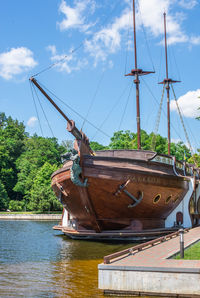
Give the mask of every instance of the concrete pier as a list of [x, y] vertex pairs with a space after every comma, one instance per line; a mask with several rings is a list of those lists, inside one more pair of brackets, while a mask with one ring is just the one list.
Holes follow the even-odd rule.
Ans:
[[[98, 267], [99, 275], [99, 289], [103, 289], [105, 294], [130, 295], [151, 295], [173, 297], [200, 297], [200, 260], [176, 260], [171, 258], [180, 251], [180, 245], [178, 233], [173, 233], [172, 236], [159, 238], [159, 239], [139, 245], [134, 248], [108, 256], [104, 258], [104, 264], [100, 264]], [[188, 231], [184, 235], [185, 248], [190, 246], [200, 240], [200, 227], [198, 227]]]

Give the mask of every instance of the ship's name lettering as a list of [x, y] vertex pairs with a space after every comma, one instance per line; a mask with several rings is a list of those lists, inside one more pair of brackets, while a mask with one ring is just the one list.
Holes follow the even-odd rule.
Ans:
[[160, 179], [159, 178], [149, 177], [130, 177], [132, 178], [128, 178], [133, 182], [141, 182], [152, 183], [156, 183], [160, 182]]

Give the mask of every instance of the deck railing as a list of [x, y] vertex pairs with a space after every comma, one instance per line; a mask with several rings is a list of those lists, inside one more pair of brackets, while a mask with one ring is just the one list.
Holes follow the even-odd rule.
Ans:
[[[138, 252], [142, 250], [161, 243], [162, 242], [167, 241], [178, 236], [179, 236], [180, 232], [178, 231], [168, 235], [152, 240], [145, 243], [140, 244], [127, 249], [123, 250], [119, 252], [114, 253], [104, 257], [104, 264], [110, 264], [112, 260], [113, 261], [117, 261], [115, 260], [121, 257], [125, 257], [126, 255], [130, 255], [134, 253]], [[187, 229], [184, 229], [184, 232], [188, 232], [189, 231], [188, 227]]]

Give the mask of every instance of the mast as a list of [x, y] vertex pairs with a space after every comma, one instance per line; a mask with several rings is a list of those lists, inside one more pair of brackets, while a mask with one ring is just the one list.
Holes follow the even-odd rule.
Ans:
[[[140, 83], [138, 74], [136, 71], [135, 78], [134, 82], [136, 86], [136, 104], [137, 116], [136, 120], [137, 124], [137, 143], [138, 149], [141, 149], [141, 139], [140, 122], [140, 109], [139, 92], [139, 85]], [[136, 30], [135, 13], [135, 1], [133, 0], [133, 21], [134, 39], [134, 44], [135, 62], [135, 69], [137, 69], [137, 53], [136, 36]]]
[[167, 97], [167, 120], [168, 126], [167, 124], [168, 130], [168, 155], [172, 154], [171, 153], [171, 133], [170, 116], [170, 84], [172, 83], [176, 83], [181, 81], [175, 81], [169, 78], [168, 75], [168, 61], [167, 44], [167, 38], [166, 21], [166, 15], [165, 11], [163, 15], [164, 17], [164, 28], [165, 46], [165, 54], [166, 72], [166, 79], [162, 80], [164, 81], [159, 84], [164, 84], [166, 85]]
[[124, 76], [134, 76], [135, 78], [134, 82], [136, 87], [136, 107], [137, 115], [136, 119], [137, 125], [137, 149], [141, 150], [141, 136], [140, 117], [140, 105], [139, 86], [140, 83], [139, 76], [146, 75], [152, 73], [154, 73], [154, 71], [143, 71], [142, 69], [138, 69], [137, 66], [137, 53], [136, 34], [136, 29], [135, 10], [135, 0], [133, 0], [133, 25], [134, 43], [134, 55], [135, 69], [132, 69], [130, 73]]
[[166, 27], [166, 13], [164, 13], [164, 26], [165, 42], [165, 50], [166, 66], [166, 76], [167, 84], [166, 82], [167, 98], [167, 113], [168, 129], [168, 153], [170, 156], [171, 149], [170, 151], [171, 144], [171, 140], [170, 123], [170, 96], [169, 91], [170, 89], [168, 77], [168, 61], [167, 48], [167, 44]]

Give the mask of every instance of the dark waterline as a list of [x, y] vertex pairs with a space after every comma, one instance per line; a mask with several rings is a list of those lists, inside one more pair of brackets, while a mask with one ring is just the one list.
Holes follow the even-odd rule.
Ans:
[[103, 256], [122, 249], [132, 246], [132, 244], [118, 244], [70, 240], [59, 232], [52, 230], [52, 226], [58, 222], [46, 221], [0, 221], [0, 297], [96, 297], [104, 297], [102, 291], [98, 290], [98, 272], [97, 267], [102, 261]]

